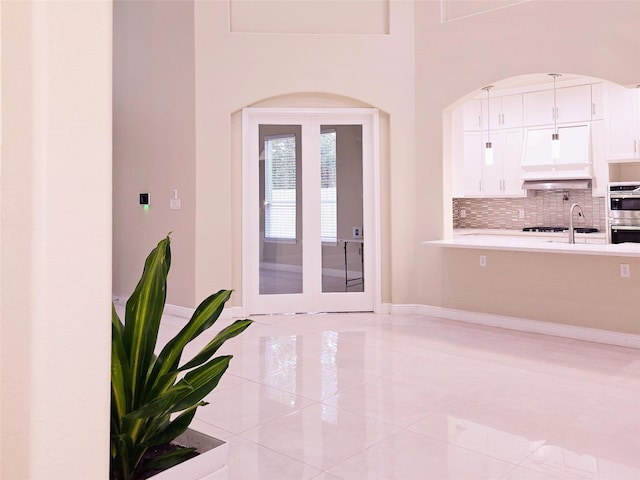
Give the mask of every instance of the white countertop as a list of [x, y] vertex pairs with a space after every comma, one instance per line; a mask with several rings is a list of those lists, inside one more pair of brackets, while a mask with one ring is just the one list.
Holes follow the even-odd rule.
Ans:
[[[640, 243], [610, 244], [602, 243], [606, 235], [602, 232], [587, 234], [576, 234], [576, 244], [568, 244], [568, 237], [566, 232], [557, 233], [523, 232], [512, 230], [472, 229], [456, 229], [454, 233], [454, 238], [450, 240], [441, 240], [421, 242], [426, 246], [513, 251], [521, 251], [547, 253], [579, 254], [632, 257], [640, 257]], [[589, 240], [601, 243], [583, 243]]]

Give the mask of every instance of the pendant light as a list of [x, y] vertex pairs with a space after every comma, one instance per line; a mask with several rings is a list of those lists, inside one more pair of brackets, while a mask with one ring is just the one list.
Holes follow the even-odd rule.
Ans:
[[493, 87], [493, 85], [488, 85], [490, 86], [483, 87], [482, 90], [487, 92], [487, 141], [485, 145], [484, 158], [485, 156], [485, 165], [493, 165], [493, 150], [490, 135], [490, 91]]
[[553, 109], [554, 127], [554, 132], [552, 135], [551, 148], [551, 152], [552, 160], [557, 161], [560, 157], [560, 142], [559, 135], [557, 127], [557, 122], [558, 114], [556, 92], [556, 79], [562, 75], [555, 73], [550, 73], [549, 76], [553, 77], [554, 89], [553, 87], [554, 95], [554, 105]]

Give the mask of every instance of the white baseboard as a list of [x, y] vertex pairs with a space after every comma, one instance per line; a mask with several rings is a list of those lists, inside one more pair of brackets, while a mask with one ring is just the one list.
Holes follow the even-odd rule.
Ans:
[[388, 303], [382, 303], [378, 305], [379, 306], [375, 309], [375, 313], [382, 314], [391, 314], [392, 304]]
[[196, 309], [185, 307], [169, 304], [165, 304], [164, 313], [170, 315], [188, 319], [190, 319]]
[[[190, 319], [196, 309], [190, 308], [169, 304], [165, 304], [164, 313], [175, 316], [183, 318]], [[228, 320], [242, 316], [242, 307], [233, 307], [225, 306], [219, 317], [220, 320]]]
[[[165, 304], [164, 313], [169, 315], [176, 316], [181, 318], [190, 319], [196, 309], [170, 304]], [[243, 311], [242, 307], [232, 307], [226, 306], [220, 315], [219, 319], [228, 320], [242, 316]], [[127, 296], [113, 294], [112, 299], [115, 305], [126, 305], [128, 298]]]
[[390, 313], [399, 314], [415, 314], [441, 318], [488, 326], [496, 327], [526, 332], [542, 334], [606, 344], [640, 349], [640, 335], [592, 328], [584, 327], [513, 317], [466, 311], [448, 308], [424, 305], [391, 305]]
[[[592, 342], [640, 349], [640, 335], [592, 328], [491, 314], [474, 312], [434, 306], [415, 304], [399, 304], [381, 303], [375, 313], [386, 314], [423, 315], [481, 325], [501, 328], [532, 333], [542, 334]], [[164, 313], [188, 319], [193, 315], [195, 309], [169, 304], [165, 304]], [[243, 318], [246, 314], [242, 306], [226, 307], [220, 315], [220, 319]], [[114, 304], [125, 305], [128, 298], [118, 295], [113, 295]]]

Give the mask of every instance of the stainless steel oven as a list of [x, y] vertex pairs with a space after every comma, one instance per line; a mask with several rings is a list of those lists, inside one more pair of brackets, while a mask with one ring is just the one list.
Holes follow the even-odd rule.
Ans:
[[607, 225], [608, 241], [615, 244], [628, 242], [635, 243], [640, 243], [640, 181], [635, 182], [615, 182], [609, 184], [607, 200]]

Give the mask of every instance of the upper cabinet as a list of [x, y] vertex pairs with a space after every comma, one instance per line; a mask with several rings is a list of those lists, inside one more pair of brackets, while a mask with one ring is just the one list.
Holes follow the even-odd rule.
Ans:
[[554, 101], [554, 89], [524, 93], [524, 123], [528, 126], [547, 125], [557, 123], [571, 123], [591, 120], [594, 107], [592, 100], [591, 85], [580, 85], [571, 87], [557, 88], [555, 92], [555, 103]]
[[476, 197], [483, 196], [483, 177], [482, 132], [466, 131], [463, 136], [463, 180], [464, 196], [469, 197]]
[[[487, 131], [488, 127], [492, 130], [518, 128], [523, 126], [523, 97], [520, 93], [515, 95], [507, 95], [494, 98], [490, 98], [489, 102], [486, 100], [482, 100], [482, 129]], [[489, 120], [487, 125], [487, 117]]]
[[[493, 132], [489, 138], [487, 131], [480, 132], [472, 131], [463, 132], [463, 194], [467, 197], [516, 197], [526, 195], [522, 188], [522, 177], [520, 169], [520, 159], [522, 150], [523, 132], [522, 128], [504, 129]], [[490, 138], [493, 150], [493, 162], [487, 163], [485, 156], [485, 144]]]
[[604, 89], [606, 124], [606, 158], [610, 162], [640, 161], [640, 88], [630, 89], [614, 84], [607, 84]]
[[[523, 196], [527, 193], [522, 189], [522, 177], [520, 165], [520, 159], [522, 154], [523, 136], [522, 127], [512, 129], [502, 129], [491, 134], [490, 138], [493, 146], [494, 154], [493, 163], [489, 164], [484, 162], [482, 168], [482, 195], [494, 197], [516, 197]], [[483, 132], [483, 145], [488, 141], [487, 132]]]
[[463, 131], [480, 131], [483, 125], [482, 118], [482, 100], [471, 100], [462, 105], [463, 127]]
[[602, 83], [591, 84], [592, 111], [591, 120], [594, 121], [599, 120], [603, 120], [605, 115], [604, 100], [604, 87]]
[[[523, 129], [523, 105], [522, 94], [513, 94], [481, 100], [475, 99], [467, 102], [453, 113], [453, 125], [462, 125], [463, 135], [459, 136], [458, 132], [451, 132], [454, 143], [452, 148], [453, 158], [453, 191], [467, 197], [513, 197], [526, 195], [522, 188], [520, 161], [522, 153]], [[492, 141], [494, 156], [493, 163], [486, 163], [484, 146], [488, 140]]]
[[591, 123], [591, 143], [593, 168], [592, 191], [592, 196], [599, 196], [603, 197], [607, 194], [609, 178], [609, 167], [606, 159], [605, 146], [606, 142], [605, 137], [605, 124], [604, 120], [598, 120]]
[[[454, 196], [483, 197], [517, 197], [525, 194], [521, 187], [523, 180], [542, 179], [592, 178], [592, 195], [597, 196], [605, 195], [609, 176], [607, 161], [640, 161], [640, 89], [626, 89], [606, 82], [570, 85], [556, 88], [554, 105], [554, 89], [547, 86], [516, 89], [500, 92], [493, 89], [488, 100], [484, 93], [456, 109], [457, 123], [452, 132], [453, 146], [452, 151]], [[560, 136], [560, 157], [552, 159], [551, 136], [557, 129]], [[488, 164], [484, 158], [484, 147], [489, 136], [494, 150], [494, 164]]]

